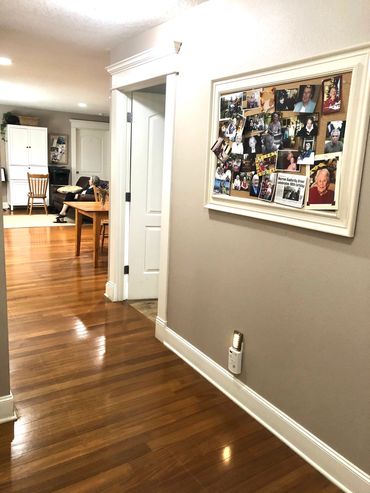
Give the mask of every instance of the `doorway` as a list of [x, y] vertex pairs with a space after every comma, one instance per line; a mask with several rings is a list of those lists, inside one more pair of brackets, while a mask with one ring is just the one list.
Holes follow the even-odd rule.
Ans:
[[129, 269], [127, 294], [130, 304], [136, 309], [154, 322], [157, 314], [158, 284], [159, 275], [162, 199], [163, 161], [165, 107], [165, 84], [151, 87], [132, 92], [131, 145], [129, 234], [127, 238], [128, 261]]
[[71, 183], [74, 185], [80, 176], [90, 176], [94, 175], [98, 176], [103, 180], [110, 180], [110, 169], [109, 165], [110, 159], [109, 123], [103, 122], [76, 120], [70, 119], [71, 131], [71, 171], [72, 179]]
[[132, 92], [132, 99], [131, 152], [129, 234], [126, 239], [129, 262], [129, 268], [127, 298], [131, 300], [158, 299], [158, 281], [159, 275], [162, 199], [163, 161], [165, 106], [165, 85], [161, 85]]
[[131, 125], [128, 121], [132, 106], [132, 92], [165, 84], [165, 106], [162, 193], [158, 283], [158, 310], [156, 320], [155, 336], [162, 341], [167, 322], [168, 276], [169, 252], [169, 235], [171, 188], [176, 98], [176, 89], [178, 74], [178, 49], [174, 50], [175, 46], [159, 57], [158, 50], [150, 50], [143, 63], [140, 55], [107, 68], [112, 75], [111, 110], [111, 150], [112, 154], [111, 171], [112, 183], [110, 201], [111, 210], [110, 214], [109, 261], [109, 276], [106, 285], [105, 295], [112, 301], [128, 300], [129, 296], [129, 275], [127, 271], [129, 267], [129, 243], [130, 203], [127, 196], [130, 191], [131, 177]]

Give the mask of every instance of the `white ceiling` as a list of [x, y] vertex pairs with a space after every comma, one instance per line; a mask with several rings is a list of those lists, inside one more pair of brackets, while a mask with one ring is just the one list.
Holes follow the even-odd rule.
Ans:
[[[104, 68], [109, 64], [109, 50], [128, 38], [182, 14], [187, 8], [200, 4], [203, 0], [25, 0], [0, 0], [0, 56], [10, 57], [14, 63], [10, 66], [0, 66], [0, 104], [90, 114], [109, 114], [109, 77]], [[87, 108], [81, 109], [76, 105], [80, 102], [87, 103]]]

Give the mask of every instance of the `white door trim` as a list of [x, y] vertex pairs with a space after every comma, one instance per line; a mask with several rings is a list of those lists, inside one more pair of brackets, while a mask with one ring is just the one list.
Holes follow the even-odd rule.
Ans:
[[158, 320], [167, 323], [168, 256], [169, 252], [169, 232], [171, 179], [173, 148], [176, 92], [176, 82], [179, 65], [179, 44], [174, 42], [166, 47], [153, 49], [129, 58], [107, 68], [112, 77], [111, 118], [111, 173], [110, 196], [110, 220], [111, 224], [109, 242], [109, 275], [105, 295], [113, 301], [119, 301], [127, 299], [127, 278], [124, 274], [124, 267], [128, 257], [128, 231], [129, 203], [125, 203], [125, 194], [129, 189], [130, 159], [130, 123], [127, 123], [126, 114], [131, 109], [130, 92], [145, 87], [150, 87], [158, 83], [166, 82], [166, 107], [165, 114], [163, 180], [162, 199], [162, 222], [160, 256], [160, 266], [158, 304]]
[[130, 98], [118, 90], [113, 90], [111, 94], [111, 110], [110, 117], [111, 139], [111, 161], [110, 184], [110, 212], [109, 219], [110, 223], [109, 240], [108, 279], [106, 286], [105, 295], [112, 301], [120, 301], [125, 299], [124, 288], [124, 278], [123, 273], [128, 257], [128, 253], [125, 248], [125, 238], [127, 235], [126, 228], [128, 224], [128, 220], [129, 208], [125, 201], [125, 193], [129, 186], [130, 146], [130, 125], [127, 124], [126, 119], [127, 112], [131, 110], [131, 102]]

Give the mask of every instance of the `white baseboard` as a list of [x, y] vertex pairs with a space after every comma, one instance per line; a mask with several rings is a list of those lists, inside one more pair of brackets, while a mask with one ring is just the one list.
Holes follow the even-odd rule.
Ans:
[[117, 288], [116, 284], [110, 281], [109, 280], [106, 284], [105, 289], [105, 296], [110, 300], [113, 302], [118, 301], [117, 298]]
[[9, 395], [1, 396], [0, 397], [0, 424], [3, 423], [16, 420], [17, 418], [14, 405], [13, 395], [10, 393]]
[[9, 206], [8, 202], [3, 202], [2, 204], [2, 208], [3, 210], [7, 210], [9, 207]]
[[157, 317], [156, 326], [156, 337], [209, 381], [253, 417], [285, 443], [299, 455], [345, 492], [350, 493], [370, 493], [370, 476], [342, 456], [268, 401], [255, 392], [191, 344], [165, 325], [163, 321]]
[[163, 343], [164, 341], [165, 336], [165, 332], [167, 328], [167, 322], [162, 319], [158, 316], [156, 317], [155, 328], [155, 337], [160, 341]]

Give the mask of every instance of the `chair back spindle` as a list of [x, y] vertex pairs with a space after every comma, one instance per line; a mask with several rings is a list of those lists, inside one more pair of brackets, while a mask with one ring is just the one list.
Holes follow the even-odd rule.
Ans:
[[[46, 200], [49, 181], [49, 174], [37, 174], [27, 173], [28, 182], [29, 186], [28, 199], [27, 207], [29, 214], [32, 214], [32, 210], [34, 205], [43, 205], [46, 215], [48, 213], [47, 209]], [[34, 204], [34, 199], [41, 199], [43, 203]]]

